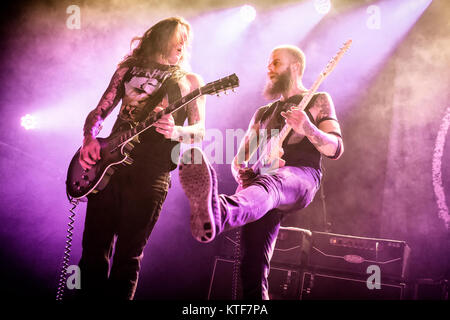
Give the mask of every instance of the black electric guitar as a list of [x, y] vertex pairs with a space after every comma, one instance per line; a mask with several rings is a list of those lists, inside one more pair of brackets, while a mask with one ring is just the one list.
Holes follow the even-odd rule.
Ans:
[[91, 193], [95, 193], [103, 189], [108, 183], [111, 176], [118, 168], [118, 164], [131, 165], [133, 161], [130, 157], [130, 153], [134, 146], [138, 141], [136, 137], [143, 132], [153, 126], [153, 124], [165, 115], [170, 114], [176, 111], [192, 101], [203, 95], [210, 95], [219, 93], [239, 86], [239, 80], [235, 73], [216, 81], [211, 82], [195, 90], [176, 101], [163, 110], [150, 116], [145, 120], [128, 130], [120, 131], [112, 134], [106, 138], [97, 138], [101, 147], [100, 154], [100, 160], [88, 170], [84, 170], [79, 162], [80, 151], [80, 147], [71, 160], [68, 170], [66, 184], [66, 188], [68, 196], [74, 199], [83, 200]]

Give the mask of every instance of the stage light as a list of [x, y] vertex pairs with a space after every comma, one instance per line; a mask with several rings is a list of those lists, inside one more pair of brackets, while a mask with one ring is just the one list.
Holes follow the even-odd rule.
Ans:
[[35, 117], [29, 114], [24, 115], [26, 116], [21, 117], [21, 126], [25, 128], [27, 130], [31, 130], [37, 128], [37, 121]]
[[243, 20], [248, 23], [254, 20], [256, 16], [256, 12], [255, 8], [249, 5], [244, 5], [240, 10], [240, 15]]
[[314, 0], [314, 6], [316, 10], [319, 14], [325, 15], [326, 14], [330, 11], [331, 7], [331, 0]]

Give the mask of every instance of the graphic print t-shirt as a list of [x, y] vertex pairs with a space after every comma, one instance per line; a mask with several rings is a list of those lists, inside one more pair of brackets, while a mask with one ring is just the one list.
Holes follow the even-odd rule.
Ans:
[[[146, 104], [160, 88], [167, 79], [172, 78], [179, 79], [186, 73], [177, 66], [160, 65], [155, 63], [151, 68], [132, 67], [125, 76], [123, 84], [123, 92], [122, 103], [116, 123], [115, 128], [124, 122], [135, 124], [144, 120], [148, 115], [148, 110], [144, 113], [144, 107]], [[152, 127], [139, 135], [140, 144], [137, 144], [132, 153], [138, 159], [145, 159], [145, 161], [152, 164], [152, 166], [166, 170], [171, 170], [175, 169], [177, 164], [172, 161], [172, 152], [174, 148], [179, 148], [179, 143], [166, 138]], [[172, 114], [176, 125], [182, 126], [187, 118], [185, 107], [184, 107]], [[169, 103], [172, 103], [181, 97], [179, 86], [169, 87], [167, 92]]]
[[122, 100], [122, 105], [118, 116], [123, 120], [133, 122], [142, 121], [144, 116], [143, 111], [145, 104], [152, 95], [154, 93], [161, 87], [162, 83], [172, 75], [176, 70], [175, 68], [168, 66], [158, 65], [158, 67], [152, 68], [133, 67], [129, 70], [125, 79], [124, 80], [124, 94]]

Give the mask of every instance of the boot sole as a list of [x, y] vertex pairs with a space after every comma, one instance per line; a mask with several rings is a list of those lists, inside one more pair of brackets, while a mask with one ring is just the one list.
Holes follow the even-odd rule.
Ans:
[[216, 234], [215, 230], [215, 226], [212, 209], [212, 191], [213, 181], [212, 174], [208, 166], [207, 161], [200, 149], [196, 148], [192, 148], [184, 152], [180, 160], [179, 171], [179, 179], [182, 186], [189, 201], [191, 215], [190, 219], [191, 233], [196, 240], [203, 243], [209, 243], [214, 239]]

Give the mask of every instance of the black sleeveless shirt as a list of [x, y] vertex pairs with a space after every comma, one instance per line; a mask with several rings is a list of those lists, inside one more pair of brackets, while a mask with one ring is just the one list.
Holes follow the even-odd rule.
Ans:
[[[284, 152], [282, 159], [286, 161], [285, 166], [305, 167], [311, 167], [320, 171], [321, 169], [322, 155], [306, 137], [302, 138], [292, 129], [282, 144]], [[281, 112], [288, 110], [291, 106], [299, 104], [304, 96], [300, 95], [295, 95], [284, 101], [279, 100], [266, 106], [260, 108], [257, 112], [255, 118], [255, 123], [258, 123], [260, 129], [266, 129], [269, 136], [272, 129], [281, 130], [285, 123], [285, 119], [281, 116]], [[305, 111], [311, 121], [315, 124], [315, 122], [309, 110], [313, 104], [318, 94], [315, 94], [305, 109]]]

